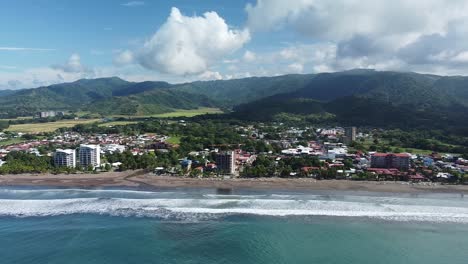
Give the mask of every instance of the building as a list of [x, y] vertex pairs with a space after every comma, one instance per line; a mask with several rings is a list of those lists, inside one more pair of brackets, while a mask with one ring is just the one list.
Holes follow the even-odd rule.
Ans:
[[179, 161], [181, 162], [180, 163], [182, 168], [187, 170], [191, 170], [192, 166], [192, 160], [187, 159], [183, 159]]
[[57, 149], [53, 157], [55, 166], [62, 167], [68, 167], [72, 168], [76, 167], [76, 153], [74, 149]]
[[230, 174], [235, 174], [236, 167], [235, 164], [235, 153], [232, 151], [225, 151], [227, 152], [222, 152], [217, 154], [216, 157], [216, 165], [219, 172]]
[[356, 127], [345, 127], [345, 131], [344, 135], [343, 140], [345, 144], [349, 144], [356, 140]]
[[402, 170], [406, 170], [409, 169], [410, 165], [410, 155], [406, 154], [383, 153], [382, 153], [375, 153], [371, 155], [371, 167], [374, 168], [394, 168]]
[[46, 118], [58, 116], [63, 116], [64, 114], [64, 112], [58, 111], [59, 112], [55, 111], [41, 111], [43, 112], [38, 112], [37, 115], [39, 118]]
[[80, 145], [79, 152], [80, 166], [85, 167], [91, 166], [96, 167], [100, 166], [100, 146], [98, 145], [86, 145], [82, 144], [84, 145]]

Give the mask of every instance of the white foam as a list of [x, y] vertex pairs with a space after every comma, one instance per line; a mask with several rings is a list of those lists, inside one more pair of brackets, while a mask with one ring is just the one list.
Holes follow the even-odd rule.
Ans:
[[332, 201], [314, 200], [267, 199], [135, 199], [113, 198], [77, 198], [72, 199], [24, 200], [18, 200], [6, 199], [0, 200], [0, 216], [28, 217], [33, 216], [50, 216], [74, 214], [94, 214], [124, 216], [136, 216], [155, 217], [167, 219], [184, 219], [192, 217], [221, 217], [227, 215], [245, 214], [283, 217], [288, 216], [323, 216], [346, 217], [363, 217], [399, 221], [424, 221], [468, 223], [468, 207], [413, 205], [396, 204], [377, 202]]

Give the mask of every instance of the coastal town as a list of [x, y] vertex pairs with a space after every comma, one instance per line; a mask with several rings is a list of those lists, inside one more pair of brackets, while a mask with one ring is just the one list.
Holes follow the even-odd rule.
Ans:
[[[456, 154], [440, 153], [414, 153], [394, 148], [398, 152], [386, 151], [364, 151], [359, 148], [359, 144], [378, 141], [373, 134], [376, 129], [349, 127], [290, 127], [280, 123], [254, 125], [250, 124], [233, 126], [233, 133], [241, 140], [225, 141], [221, 144], [201, 144], [184, 146], [184, 138], [194, 136], [180, 134], [176, 136], [155, 131], [144, 133], [102, 133], [116, 128], [111, 126], [93, 131], [81, 130], [76, 128], [62, 129], [46, 134], [32, 134], [5, 132], [0, 133], [0, 142], [21, 142], [9, 144], [3, 144], [0, 148], [0, 170], [3, 174], [30, 173], [39, 173], [47, 170], [57, 173], [67, 173], [121, 171], [132, 169], [143, 169], [155, 175], [165, 175], [187, 177], [250, 178], [269, 177], [388, 181], [463, 183], [467, 180], [468, 170], [468, 160]], [[50, 168], [34, 169], [7, 169], [9, 163], [18, 163], [14, 158], [14, 153], [23, 153], [30, 156], [44, 157], [49, 164]], [[177, 129], [193, 126], [193, 122], [185, 120], [172, 120], [170, 124], [160, 123]]]

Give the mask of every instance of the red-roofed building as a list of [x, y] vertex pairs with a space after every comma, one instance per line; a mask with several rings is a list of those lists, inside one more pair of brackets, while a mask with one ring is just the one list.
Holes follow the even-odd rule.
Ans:
[[305, 172], [317, 171], [320, 170], [320, 167], [302, 167], [301, 170]]

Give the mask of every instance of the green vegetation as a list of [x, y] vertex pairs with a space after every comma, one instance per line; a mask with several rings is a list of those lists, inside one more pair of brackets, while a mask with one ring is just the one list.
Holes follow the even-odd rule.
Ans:
[[415, 154], [427, 155], [436, 152], [440, 153], [461, 154], [468, 156], [468, 137], [464, 136], [455, 136], [444, 133], [439, 130], [412, 130], [406, 131], [398, 129], [393, 130], [388, 130], [377, 132], [373, 132], [373, 138], [365, 140], [363, 139], [356, 141], [351, 144], [352, 150], [354, 150], [388, 152], [409, 152]]
[[2, 131], [8, 128], [9, 126], [9, 122], [7, 121], [0, 121], [0, 131]]
[[39, 157], [33, 154], [22, 152], [11, 152], [5, 157], [6, 164], [0, 167], [0, 174], [9, 174], [32, 173], [43, 173], [48, 171], [52, 169], [52, 161], [51, 157], [43, 156]]
[[169, 161], [171, 162], [166, 163], [162, 157], [157, 159], [155, 154], [151, 152], [150, 153], [146, 153], [142, 155], [133, 155], [130, 151], [126, 151], [121, 153], [106, 154], [105, 158], [109, 163], [120, 162], [123, 164], [119, 168], [119, 170], [123, 171], [131, 169], [135, 170], [136, 169], [153, 169], [164, 164], [173, 164], [177, 162], [177, 159]]

